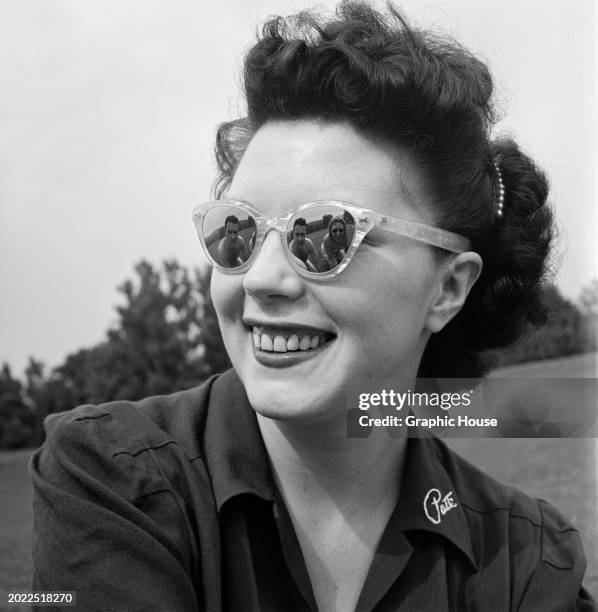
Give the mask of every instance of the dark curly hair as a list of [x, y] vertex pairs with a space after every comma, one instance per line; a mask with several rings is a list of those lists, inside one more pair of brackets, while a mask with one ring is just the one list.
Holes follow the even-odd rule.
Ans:
[[[489, 367], [488, 351], [513, 343], [530, 325], [544, 322], [542, 288], [553, 231], [552, 213], [547, 205], [548, 185], [545, 175], [511, 138], [490, 139], [490, 129], [497, 120], [491, 100], [493, 81], [486, 65], [454, 41], [414, 27], [391, 5], [385, 15], [363, 2], [345, 1], [338, 6], [335, 18], [325, 20], [313, 12], [302, 12], [289, 18], [275, 17], [266, 23], [244, 62], [244, 78], [247, 116], [218, 126], [216, 151], [219, 174], [214, 190], [217, 198], [227, 188], [253, 134], [267, 121], [311, 119], [347, 122], [365, 136], [379, 139], [409, 152], [422, 172], [425, 196], [433, 205], [437, 225], [468, 237], [484, 262], [483, 270], [461, 311], [439, 332], [431, 336], [420, 364], [419, 377], [480, 377]], [[497, 175], [495, 161], [499, 165], [506, 190], [503, 217], [496, 219], [496, 195]]]

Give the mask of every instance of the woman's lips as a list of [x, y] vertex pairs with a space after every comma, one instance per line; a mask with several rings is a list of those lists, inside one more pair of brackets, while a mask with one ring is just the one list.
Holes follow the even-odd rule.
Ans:
[[327, 348], [333, 337], [332, 334], [320, 331], [308, 331], [299, 329], [271, 328], [265, 328], [257, 326], [252, 326], [252, 340], [254, 355], [258, 362], [269, 367], [288, 367], [315, 357]]

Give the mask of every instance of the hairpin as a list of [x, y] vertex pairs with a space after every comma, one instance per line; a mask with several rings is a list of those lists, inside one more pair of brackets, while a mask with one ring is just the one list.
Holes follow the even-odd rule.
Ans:
[[497, 160], [493, 161], [497, 176], [496, 197], [496, 217], [500, 219], [503, 215], [503, 211], [505, 195], [505, 189], [501, 171]]

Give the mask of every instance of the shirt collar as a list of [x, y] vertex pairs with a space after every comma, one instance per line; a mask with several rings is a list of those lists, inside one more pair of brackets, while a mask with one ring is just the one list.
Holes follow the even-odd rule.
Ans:
[[269, 466], [269, 462], [254, 412], [249, 403], [243, 386], [235, 371], [230, 370], [216, 378], [211, 388], [205, 427], [204, 451], [218, 512], [222, 509], [223, 504], [232, 497], [246, 493], [257, 495], [266, 500], [275, 501], [275, 487]]
[[[249, 403], [243, 385], [234, 370], [230, 370], [217, 378], [212, 385], [205, 427], [204, 451], [218, 512], [227, 500], [242, 494], [254, 494], [265, 500], [276, 501], [276, 489], [272, 476], [268, 458], [254, 412]], [[400, 531], [423, 530], [437, 534], [445, 538], [464, 553], [474, 567], [478, 568], [472, 546], [471, 537], [467, 521], [446, 466], [454, 460], [451, 453], [439, 440], [421, 432], [421, 438], [410, 438], [408, 442], [396, 515]]]
[[[470, 531], [463, 508], [457, 495], [456, 488], [447, 468], [454, 460], [452, 454], [442, 442], [423, 431], [419, 431], [420, 437], [411, 437], [408, 441], [397, 512], [401, 531], [422, 530], [434, 533], [444, 537], [465, 554], [474, 568], [479, 569], [473, 549]], [[454, 473], [458, 471], [449, 470]]]

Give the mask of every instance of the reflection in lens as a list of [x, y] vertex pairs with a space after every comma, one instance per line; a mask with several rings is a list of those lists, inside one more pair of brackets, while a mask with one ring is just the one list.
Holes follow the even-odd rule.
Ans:
[[256, 228], [254, 218], [242, 208], [230, 205], [221, 205], [210, 208], [204, 217], [202, 229], [205, 243], [212, 258], [216, 264], [226, 268], [234, 268], [243, 264], [249, 257], [255, 244], [256, 236]]
[[318, 273], [323, 273], [334, 269], [342, 262], [348, 251], [354, 233], [355, 223], [351, 214], [341, 206], [325, 205], [317, 205], [299, 212], [291, 218], [287, 231], [287, 244], [297, 263], [307, 270]]

